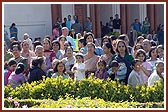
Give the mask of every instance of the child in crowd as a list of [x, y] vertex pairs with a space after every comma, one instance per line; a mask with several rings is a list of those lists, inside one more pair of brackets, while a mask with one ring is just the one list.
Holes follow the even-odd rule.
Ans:
[[70, 77], [69, 76], [68, 74], [65, 74], [66, 68], [65, 70], [65, 65], [62, 61], [58, 61], [56, 64], [55, 68], [54, 69], [54, 74], [50, 77], [55, 78], [59, 76], [62, 76], [62, 79], [66, 79]]
[[8, 79], [12, 72], [15, 71], [16, 65], [17, 67], [17, 62], [14, 60], [9, 60], [7, 64], [7, 68], [8, 69], [4, 70], [4, 85], [7, 86], [8, 84]]
[[97, 71], [95, 73], [95, 77], [101, 79], [107, 79], [109, 75], [106, 69], [106, 62], [103, 60], [99, 60], [97, 64]]
[[156, 51], [158, 55], [158, 58], [163, 61], [164, 61], [164, 46], [163, 45], [159, 45], [158, 47], [157, 45]]
[[85, 78], [85, 64], [82, 62], [84, 62], [84, 58], [82, 53], [78, 53], [75, 55], [76, 61], [76, 62], [72, 68], [72, 70], [74, 73], [74, 80], [77, 80], [78, 81], [82, 79], [83, 78]]
[[59, 60], [58, 59], [54, 59], [52, 62], [52, 69], [49, 69], [47, 72], [47, 76], [50, 77], [54, 74], [54, 69], [56, 65]]
[[24, 74], [22, 73], [24, 73], [24, 69], [25, 67], [23, 63], [18, 63], [17, 67], [16, 68], [15, 72], [11, 72], [13, 73], [9, 76], [8, 81], [10, 86], [11, 84], [11, 87], [15, 89], [16, 87], [21, 85], [22, 84], [26, 82], [26, 79]]
[[109, 77], [112, 79], [110, 80], [114, 80], [117, 74], [118, 68], [119, 70], [119, 65], [117, 61], [115, 60], [113, 60], [111, 64], [111, 68], [109, 70], [111, 69], [111, 71], [109, 71], [110, 76], [109, 74]]
[[140, 73], [141, 71], [140, 67], [141, 65], [141, 61], [138, 59], [134, 59], [132, 62], [132, 67], [133, 69], [129, 76], [128, 81], [128, 85], [130, 85], [134, 87], [136, 87], [136, 85], [140, 85], [144, 84], [144, 82], [142, 74]]
[[154, 71], [148, 79], [148, 85], [150, 86], [154, 85], [155, 82], [161, 79], [164, 81], [164, 62], [163, 61], [160, 61], [156, 62], [155, 66], [156, 64], [156, 70], [154, 70]]

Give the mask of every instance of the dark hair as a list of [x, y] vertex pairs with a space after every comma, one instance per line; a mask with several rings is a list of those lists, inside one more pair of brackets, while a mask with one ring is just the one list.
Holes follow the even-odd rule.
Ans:
[[41, 45], [42, 47], [42, 43], [40, 41], [36, 41], [33, 43], [34, 49], [34, 51], [37, 45]]
[[157, 46], [157, 43], [153, 40], [150, 41], [151, 46]]
[[144, 62], [145, 62], [147, 57], [146, 54], [145, 50], [141, 49], [137, 50], [135, 57], [137, 58], [140, 54], [143, 54], [145, 57], [143, 61]]
[[40, 66], [41, 67], [44, 61], [44, 58], [40, 57], [38, 58], [37, 58], [32, 61], [32, 65], [37, 67], [39, 64]]
[[50, 46], [51, 44], [50, 37], [48, 35], [44, 38], [43, 43], [46, 39], [48, 42]]
[[21, 49], [20, 45], [15, 44], [17, 45], [13, 45], [11, 49], [13, 52], [14, 47], [17, 47], [18, 50], [21, 51]]
[[25, 68], [25, 67], [23, 63], [18, 63], [15, 71], [15, 74], [19, 74], [23, 72]]
[[109, 43], [111, 43], [111, 38], [110, 37], [106, 35], [106, 37], [105, 35], [102, 39], [102, 46], [104, 42], [103, 43], [104, 39], [108, 39]]
[[113, 60], [111, 64], [111, 67], [119, 67], [119, 63], [115, 60]]
[[9, 60], [7, 64], [9, 66], [11, 66], [18, 63], [14, 60], [12, 59], [10, 60]]
[[100, 63], [102, 63], [106, 69], [106, 65], [107, 65], [105, 61], [103, 60], [99, 60], [97, 64], [99, 66]]
[[84, 38], [81, 38], [77, 41], [81, 42], [85, 47], [86, 45], [86, 40], [85, 42]]
[[72, 49], [72, 53], [73, 51], [73, 50], [72, 46], [68, 46], [65, 50], [65, 54], [66, 53], [68, 48]]
[[[20, 47], [21, 42], [20, 42], [16, 40], [11, 43], [11, 48], [12, 50], [12, 46], [15, 45], [19, 45]], [[15, 39], [16, 39], [16, 38], [15, 37]]]
[[137, 46], [140, 46], [140, 49], [143, 49], [143, 46], [140, 44], [135, 44], [133, 47], [134, 52], [136, 49], [137, 51]]
[[116, 47], [116, 52], [118, 52], [119, 54], [118, 47], [119, 43], [123, 43], [125, 47], [125, 52], [128, 53], [127, 47], [125, 42], [122, 40], [118, 40]]
[[64, 68], [63, 72], [64, 74], [66, 70], [65, 65], [60, 59], [56, 64], [55, 69], [54, 67], [54, 72], [58, 72], [58, 68], [57, 68], [60, 63], [61, 65], [61, 62], [64, 66]]
[[16, 26], [15, 22], [14, 24], [13, 22], [10, 27], [11, 28], [14, 26]]
[[93, 43], [95, 43], [94, 38], [94, 34], [90, 32], [89, 32], [85, 34], [84, 37], [85, 43], [88, 36], [91, 36], [93, 40]]
[[154, 46], [152, 47], [151, 48], [149, 52], [149, 57], [151, 57], [152, 50], [153, 52], [156, 48], [156, 46]]
[[[50, 35], [45, 35], [44, 40], [47, 38], [48, 40], [49, 38], [49, 42], [51, 38]], [[50, 41], [49, 43], [51, 43]]]
[[139, 59], [134, 59], [131, 64], [132, 66], [133, 68], [137, 62], [141, 62], [140, 61]]
[[70, 44], [69, 45], [69, 46], [73, 46], [72, 45], [69, 41], [65, 41], [64, 45], [66, 43]]
[[112, 41], [117, 39], [118, 37], [114, 35], [111, 35], [110, 37]]
[[60, 36], [58, 40], [59, 41], [62, 39], [60, 38], [65, 38], [65, 42], [67, 40], [66, 37], [62, 36]]
[[164, 50], [164, 46], [163, 45], [159, 45], [158, 44], [157, 49], [160, 48]]
[[136, 40], [136, 44], [137, 43], [142, 39], [144, 40], [144, 37], [143, 36], [139, 36]]
[[112, 46], [109, 42], [106, 42], [102, 45], [105, 45], [109, 50], [111, 47], [111, 51], [109, 51], [113, 54], [115, 54], [115, 53]]
[[55, 44], [58, 44], [59, 48], [60, 51], [60, 42], [57, 40], [53, 40], [52, 43], [52, 47], [54, 43]]

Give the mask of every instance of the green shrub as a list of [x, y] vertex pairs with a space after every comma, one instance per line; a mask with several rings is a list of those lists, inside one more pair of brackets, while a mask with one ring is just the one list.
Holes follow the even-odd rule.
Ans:
[[[61, 97], [61, 98], [58, 99], [58, 101], [55, 101], [50, 99], [38, 100], [32, 99], [28, 99], [22, 100], [14, 99], [11, 101], [10, 101], [7, 99], [4, 100], [5, 104], [5, 108], [23, 108], [22, 106], [26, 105], [29, 108], [164, 108], [164, 102], [145, 102], [147, 103], [131, 102], [126, 101], [124, 102], [117, 102], [119, 103], [114, 102], [106, 101], [102, 99], [98, 98], [91, 99], [91, 97], [85, 97], [81, 99], [77, 98], [70, 97], [69, 95], [65, 95], [65, 99]], [[14, 101], [18, 101], [19, 102], [19, 106], [15, 106], [14, 103]]]
[[67, 94], [75, 98], [77, 97], [81, 98], [86, 97], [91, 97], [91, 99], [98, 98], [100, 98], [106, 101], [117, 102], [121, 102], [127, 101], [132, 102], [130, 101], [139, 102], [157, 102], [164, 101], [164, 86], [163, 82], [158, 82], [153, 86], [150, 87], [145, 85], [141, 86], [136, 86], [136, 88], [135, 88], [121, 84], [117, 81], [112, 81], [109, 79], [107, 80], [95, 79], [92, 77], [87, 78], [89, 79], [85, 79], [85, 78], [80, 81], [73, 81], [71, 78], [63, 80], [62, 80], [61, 76], [57, 78], [47, 78], [40, 81], [34, 82], [30, 84], [28, 83], [23, 84], [22, 86], [18, 87], [14, 90], [9, 86], [5, 87], [5, 98], [11, 96], [18, 99], [49, 99], [58, 100], [60, 96], [64, 98]]

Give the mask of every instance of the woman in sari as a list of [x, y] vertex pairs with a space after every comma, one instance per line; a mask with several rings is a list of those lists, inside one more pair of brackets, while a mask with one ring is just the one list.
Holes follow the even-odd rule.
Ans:
[[96, 66], [98, 61], [100, 57], [96, 55], [95, 54], [95, 44], [94, 43], [90, 43], [90, 41], [87, 45], [87, 51], [88, 51], [84, 58], [85, 68], [86, 79], [91, 73], [95, 73], [96, 69], [97, 70]]

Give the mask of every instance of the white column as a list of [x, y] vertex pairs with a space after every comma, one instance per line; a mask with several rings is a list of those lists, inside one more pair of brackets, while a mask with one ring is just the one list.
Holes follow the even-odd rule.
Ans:
[[147, 15], [147, 9], [146, 4], [139, 4], [139, 22], [143, 23], [142, 22], [146, 19], [145, 18]]
[[115, 14], [118, 14], [120, 18], [120, 4], [112, 4], [112, 14], [113, 18], [115, 18]]
[[88, 3], [87, 6], [87, 17], [90, 17], [90, 7]]

